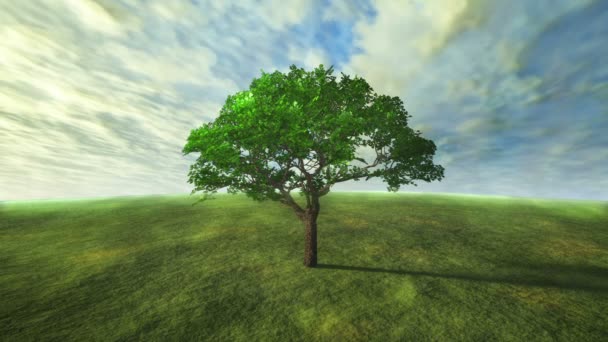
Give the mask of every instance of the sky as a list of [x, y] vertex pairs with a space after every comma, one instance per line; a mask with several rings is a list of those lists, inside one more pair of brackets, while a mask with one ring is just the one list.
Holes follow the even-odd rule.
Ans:
[[[131, 0], [0, 0], [0, 200], [64, 199], [157, 194], [189, 194], [194, 186], [187, 183], [188, 169], [199, 154], [181, 154], [190, 131], [216, 118], [227, 96], [243, 90], [264, 71], [288, 71], [291, 64], [311, 70], [322, 63], [327, 67], [333, 65], [337, 78], [341, 73], [365, 78], [378, 94], [400, 97], [412, 117], [409, 124], [438, 145], [434, 161], [446, 168], [444, 180], [401, 187], [402, 192], [449, 193], [559, 199], [608, 200], [608, 0], [383, 0], [373, 1], [283, 0], [239, 1]], [[387, 191], [387, 185], [379, 178], [335, 184], [333, 191]]]

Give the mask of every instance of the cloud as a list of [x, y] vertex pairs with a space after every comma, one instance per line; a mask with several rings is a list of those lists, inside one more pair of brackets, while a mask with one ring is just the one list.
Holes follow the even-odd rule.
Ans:
[[[562, 15], [546, 25], [538, 33], [520, 53], [518, 57], [519, 62], [523, 67], [517, 72], [521, 75], [542, 75], [542, 82], [538, 88], [539, 96], [535, 97], [535, 102], [543, 102], [557, 97], [570, 96], [575, 97], [591, 93], [601, 92], [608, 81], [608, 67], [604, 62], [599, 51], [607, 51], [608, 39], [608, 27], [604, 24], [608, 19], [608, 5], [601, 1], [595, 1], [581, 8]], [[576, 48], [563, 49], [562, 41], [571, 42], [576, 42]]]
[[302, 49], [291, 45], [288, 48], [287, 56], [290, 60], [295, 62], [299, 67], [302, 67], [307, 70], [312, 70], [322, 64], [328, 68], [329, 66], [329, 60], [326, 54], [322, 50], [316, 49], [312, 49], [305, 51], [303, 56], [302, 53]]
[[327, 1], [329, 2], [328, 6], [324, 7], [322, 14], [322, 21], [331, 21], [344, 22], [355, 21], [361, 19], [366, 19], [365, 17], [366, 13], [371, 13], [375, 11], [373, 7], [367, 1], [354, 0], [350, 1]]
[[[579, 93], [568, 100], [556, 102], [566, 89], [573, 86], [568, 80], [547, 90], [546, 85], [547, 75], [562, 77], [572, 63], [556, 62], [555, 69], [535, 73], [525, 72], [529, 61], [544, 65], [546, 53], [563, 51], [563, 43], [552, 41], [549, 49], [534, 45], [539, 54], [526, 61], [521, 58], [522, 53], [530, 54], [528, 44], [538, 44], [538, 38], [555, 30], [556, 24], [586, 6], [589, 2], [570, 3], [562, 2], [552, 4], [554, 10], [549, 15], [540, 3], [510, 2], [508, 7], [504, 4], [484, 5], [484, 10], [492, 14], [468, 28], [442, 31], [447, 38], [439, 48], [416, 49], [398, 44], [379, 46], [377, 42], [363, 46], [367, 63], [383, 70], [379, 71], [372, 68], [358, 67], [355, 58], [352, 68], [377, 80], [373, 87], [401, 96], [413, 117], [410, 121], [412, 126], [423, 131], [425, 136], [434, 139], [438, 147], [436, 162], [447, 163], [446, 178], [441, 183], [419, 184], [418, 190], [427, 191], [450, 189], [454, 192], [503, 193], [525, 196], [571, 196], [584, 188], [589, 196], [603, 196], [597, 187], [600, 169], [607, 166], [602, 156], [608, 141], [590, 133], [608, 125], [604, 112], [585, 98], [592, 96], [600, 101], [605, 101], [605, 85], [589, 80], [578, 85]], [[602, 29], [593, 25], [603, 22], [598, 14], [587, 26], [588, 31], [571, 29], [572, 41], [582, 41], [577, 35], [597, 35], [585, 47], [570, 49], [582, 60], [597, 60], [605, 39], [600, 37]], [[382, 23], [383, 13], [380, 8], [377, 22], [369, 25], [375, 30], [377, 41], [386, 32], [385, 37], [408, 36], [408, 29]], [[402, 64], [413, 56], [421, 57], [415, 63], [418, 73], [402, 68], [399, 62], [378, 58], [367, 52], [381, 50], [384, 56], [403, 55], [407, 49], [409, 58], [399, 57]], [[569, 182], [561, 181], [560, 190], [553, 190], [565, 173], [582, 175], [575, 181]], [[579, 78], [594, 77], [601, 66], [597, 64], [595, 72], [578, 68]], [[548, 94], [555, 94], [547, 99], [552, 105], [534, 106]], [[373, 187], [378, 185], [351, 183], [342, 187]], [[555, 136], [539, 138], [534, 133], [552, 131]], [[576, 116], [589, 124], [574, 124]], [[388, 84], [381, 79], [388, 79], [395, 83]], [[581, 15], [589, 22], [590, 15]], [[511, 22], [506, 18], [519, 18]], [[581, 57], [585, 50], [589, 56]], [[586, 151], [577, 155], [575, 151]]]
[[63, 0], [65, 5], [65, 9], [73, 13], [73, 14], [81, 23], [85, 27], [91, 30], [98, 31], [105, 34], [112, 35], [119, 35], [123, 33], [120, 25], [111, 14], [107, 12], [105, 8], [95, 1], [89, 0]]
[[[436, 161], [446, 167], [446, 178], [440, 183], [422, 184], [413, 190], [491, 193], [538, 196], [572, 196], [606, 198], [599, 189], [607, 183], [600, 171], [606, 169], [607, 124], [608, 71], [602, 58], [607, 53], [606, 2], [553, 0], [496, 2], [479, 0], [429, 1], [294, 1], [288, 6], [278, 1], [192, 1], [45, 0], [0, 2], [0, 123], [4, 131], [0, 141], [0, 199], [103, 196], [191, 191], [186, 179], [188, 167], [195, 157], [180, 155], [190, 130], [216, 118], [227, 95], [247, 88], [261, 70], [286, 72], [292, 63], [310, 70], [322, 63], [335, 66], [335, 73], [363, 76], [378, 93], [401, 97], [412, 117], [410, 125], [438, 144]], [[334, 189], [385, 189], [385, 185], [378, 181], [342, 183]]]
[[352, 71], [363, 76], [374, 85], [377, 90], [384, 93], [399, 94], [407, 87], [409, 81], [423, 68], [424, 64], [446, 45], [448, 39], [457, 33], [465, 29], [474, 27], [482, 22], [480, 13], [483, 6], [483, 1], [475, 1], [457, 0], [448, 2], [442, 1], [425, 1], [422, 5], [420, 2], [406, 1], [375, 1], [377, 15], [373, 21], [359, 21], [355, 28], [358, 38], [354, 43], [365, 52], [352, 56], [351, 61], [345, 70]]
[[[275, 0], [261, 3], [223, 2], [204, 3], [151, 1], [144, 3], [137, 2], [85, 1], [77, 3], [48, 1], [35, 8], [29, 3], [1, 5], [2, 35], [9, 38], [0, 42], [0, 58], [3, 65], [0, 98], [1, 122], [9, 131], [2, 140], [2, 163], [11, 166], [4, 169], [3, 178], [14, 180], [7, 186], [3, 186], [0, 198], [54, 197], [57, 192], [63, 197], [103, 196], [107, 195], [190, 191], [186, 181], [187, 169], [194, 156], [182, 157], [181, 151], [190, 130], [216, 117], [227, 95], [246, 87], [262, 66], [269, 70], [276, 68], [275, 57], [283, 54], [282, 69], [287, 67], [286, 49], [276, 48], [283, 32], [299, 22], [314, 3], [306, 1], [295, 2], [287, 9]], [[307, 50], [304, 60], [311, 64], [323, 61], [323, 50], [309, 52], [302, 43], [291, 46], [291, 53]]]

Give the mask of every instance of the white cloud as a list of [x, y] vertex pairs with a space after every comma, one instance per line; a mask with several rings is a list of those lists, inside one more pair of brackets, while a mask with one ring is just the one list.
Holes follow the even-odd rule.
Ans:
[[106, 10], [95, 1], [89, 0], [63, 0], [66, 9], [72, 13], [81, 23], [85, 27], [91, 30], [99, 31], [105, 34], [116, 36], [121, 34], [122, 30], [119, 23], [106, 12]]
[[329, 58], [323, 50], [311, 48], [300, 47], [290, 44], [287, 53], [287, 57], [294, 63], [299, 67], [303, 67], [304, 69], [308, 71], [312, 70], [322, 64], [327, 68], [329, 67]]
[[[519, 184], [518, 171], [531, 169], [538, 155], [548, 155], [533, 169], [540, 175], [551, 170], [553, 178], [560, 179], [560, 169], [577, 170], [582, 166], [573, 159], [565, 164], [559, 161], [575, 151], [586, 160], [600, 163], [606, 154], [595, 148], [577, 152], [586, 137], [577, 135], [552, 149], [545, 145], [499, 152], [492, 165], [476, 163], [496, 144], [491, 132], [501, 129], [500, 114], [493, 110], [504, 107], [519, 109], [541, 97], [537, 93], [541, 77], [518, 76], [518, 52], [553, 19], [584, 2], [552, 1], [553, 11], [545, 11], [550, 1], [518, 1], [493, 3], [493, 8], [481, 0], [427, 1], [375, 1], [378, 16], [372, 21], [363, 14], [370, 9], [363, 2], [335, 1], [323, 9], [320, 1], [292, 1], [289, 6], [279, 1], [199, 1], [199, 5], [189, 1], [44, 0], [0, 2], [0, 125], [4, 128], [0, 143], [0, 199], [104, 196], [189, 191], [193, 188], [186, 183], [187, 169], [194, 156], [182, 157], [181, 151], [190, 130], [217, 116], [226, 96], [246, 87], [261, 69], [286, 71], [291, 62], [310, 70], [322, 63], [328, 67], [332, 56], [314, 44], [321, 20], [358, 21], [354, 29], [356, 45], [365, 50], [336, 72], [363, 76], [378, 93], [402, 97], [412, 116], [410, 125], [438, 143], [437, 163], [450, 165], [445, 181], [409, 189], [468, 191], [506, 191], [518, 184], [530, 189], [542, 181], [529, 174]], [[336, 189], [386, 189], [382, 182], [345, 182]], [[514, 111], [509, 118], [516, 128], [528, 124], [526, 117]], [[603, 90], [596, 84], [573, 87], [579, 92]], [[499, 174], [503, 182], [492, 187], [490, 176]], [[482, 174], [477, 186], [471, 183], [471, 174]], [[371, 159], [374, 151], [358, 151]], [[588, 170], [588, 179], [601, 179]], [[577, 180], [576, 186], [585, 187], [584, 180]], [[297, 34], [288, 30], [300, 24]], [[454, 34], [470, 28], [460, 37]], [[575, 129], [587, 132], [582, 126]]]
[[323, 9], [322, 20], [325, 21], [350, 21], [359, 19], [365, 16], [364, 11], [370, 9], [366, 1], [358, 0], [335, 0], [330, 2], [328, 6]]
[[[306, 16], [316, 3], [316, 1], [306, 0], [292, 0], [287, 3], [281, 0], [264, 0], [259, 2], [259, 5], [252, 5], [249, 3], [244, 7], [253, 14], [259, 16], [268, 25], [274, 30], [278, 31], [286, 29], [289, 25], [293, 25], [298, 23]], [[242, 3], [240, 0], [238, 3]]]
[[[200, 10], [190, 2], [186, 1], [155, 1], [150, 3], [150, 7], [154, 13], [158, 15], [159, 19], [171, 21], [179, 21], [185, 18], [190, 19]], [[196, 15], [197, 19], [203, 19], [207, 17], [203, 16], [197, 16]], [[206, 25], [206, 20], [201, 23]], [[227, 2], [223, 1], [222, 4], [227, 4]], [[226, 10], [222, 6], [221, 10]]]
[[[190, 130], [217, 116], [222, 103], [208, 98], [209, 91], [227, 95], [237, 91], [244, 75], [219, 77], [211, 70], [223, 62], [230, 49], [222, 49], [223, 37], [207, 35], [215, 30], [207, 25], [226, 23], [225, 16], [233, 16], [226, 41], [236, 47], [257, 51], [268, 67], [272, 66], [272, 58], [265, 50], [274, 49], [274, 42], [256, 35], [265, 34], [268, 39], [275, 29], [281, 30], [299, 22], [312, 4], [306, 0], [295, 3], [287, 11], [274, 0], [259, 4], [209, 2], [196, 9], [190, 2], [112, 2], [100, 1], [42, 2], [38, 8], [26, 3], [16, 4], [8, 9], [0, 3], [0, 19], [7, 24], [0, 27], [4, 38], [0, 43], [0, 73], [5, 83], [0, 83], [0, 123], [9, 129], [1, 141], [3, 170], [2, 178], [14, 180], [0, 190], [0, 198], [32, 198], [56, 197], [59, 192], [68, 197], [78, 197], [144, 193], [155, 192], [187, 192], [192, 188], [186, 182], [187, 168], [193, 157], [182, 157], [181, 151]], [[304, 61], [315, 63], [323, 59], [320, 50], [305, 54]], [[245, 61], [234, 51], [241, 64], [250, 63], [249, 68], [257, 73], [260, 67], [259, 61]], [[175, 87], [185, 83], [199, 96], [182, 94]], [[240, 9], [248, 16], [231, 15]], [[266, 29], [248, 31], [247, 26]]]
[[354, 43], [364, 49], [364, 53], [354, 56], [346, 69], [352, 69], [355, 73], [363, 76], [379, 92], [395, 95], [401, 95], [411, 77], [422, 69], [426, 61], [451, 33], [455, 25], [456, 21], [466, 8], [466, 0], [442, 1], [428, 1], [421, 7], [410, 1], [379, 0], [374, 3], [378, 14], [373, 22], [359, 21], [355, 27], [355, 31], [358, 37]]

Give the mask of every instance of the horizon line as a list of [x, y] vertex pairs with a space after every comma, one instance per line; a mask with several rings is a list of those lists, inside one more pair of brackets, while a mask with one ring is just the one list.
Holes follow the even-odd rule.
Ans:
[[[530, 197], [507, 195], [485, 194], [462, 193], [450, 192], [433, 192], [411, 191], [399, 191], [395, 192], [376, 190], [353, 190], [351, 191], [345, 190], [339, 191], [332, 191], [328, 194], [335, 193], [371, 193], [381, 195], [387, 195], [391, 196], [402, 195], [431, 195], [442, 196], [465, 197], [475, 197], [514, 200], [530, 200], [553, 201], [565, 201], [569, 202], [573, 201], [596, 202], [603, 203], [608, 202], [608, 199], [586, 199], [564, 198]], [[28, 199], [6, 200], [0, 200], [0, 203], [29, 202], [55, 201], [59, 202], [64, 201], [76, 201], [97, 200], [117, 198], [115, 199], [134, 197], [167, 197], [186, 196], [190, 197], [203, 196], [203, 193], [193, 194], [187, 192], [182, 193], [143, 194], [135, 195], [127, 195], [88, 197], [62, 198], [38, 198]], [[232, 194], [225, 192], [217, 192], [209, 196], [224, 195], [245, 195], [241, 192], [236, 194]]]

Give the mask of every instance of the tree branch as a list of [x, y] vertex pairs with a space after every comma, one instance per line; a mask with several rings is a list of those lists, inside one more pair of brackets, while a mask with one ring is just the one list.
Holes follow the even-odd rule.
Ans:
[[[359, 173], [351, 175], [348, 177], [337, 177], [329, 182], [323, 187], [319, 190], [319, 194], [323, 193], [324, 194], [328, 193], [331, 186], [336, 183], [364, 177], [369, 174], [366, 172], [363, 174], [359, 174]], [[360, 169], [360, 171], [366, 171], [371, 168], [376, 166], [380, 163], [384, 156], [383, 152], [378, 153], [378, 150], [376, 150], [377, 157], [373, 163], [366, 166]]]
[[280, 202], [294, 209], [294, 210], [296, 214], [300, 220], [304, 221], [306, 213], [303, 208], [300, 207], [293, 199], [289, 193], [283, 190], [280, 190], [282, 195], [283, 195], [283, 199]]
[[270, 173], [262, 172], [257, 162], [263, 162], [257, 155], [250, 154], [246, 157], [249, 157], [252, 161], [251, 163], [255, 169], [258, 175], [266, 175], [267, 184], [271, 185], [275, 189], [279, 190], [283, 197], [279, 202], [290, 207], [294, 210], [296, 214], [299, 219], [303, 220], [305, 219], [306, 211], [296, 203], [290, 195], [290, 191], [297, 187], [299, 183], [297, 181], [285, 190], [284, 184], [286, 180], [289, 173], [290, 167], [294, 163], [294, 158], [290, 159], [285, 168], [285, 172], [283, 174], [282, 181], [279, 183], [272, 180]]
[[300, 170], [304, 175], [306, 178], [308, 191], [303, 191], [306, 196], [307, 204], [307, 208], [311, 208], [311, 202], [310, 193], [314, 192], [312, 181], [312, 176], [308, 173], [306, 171], [304, 167], [303, 159], [299, 159], [300, 169]]

